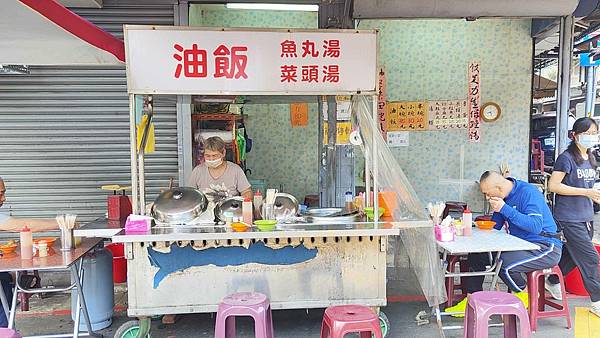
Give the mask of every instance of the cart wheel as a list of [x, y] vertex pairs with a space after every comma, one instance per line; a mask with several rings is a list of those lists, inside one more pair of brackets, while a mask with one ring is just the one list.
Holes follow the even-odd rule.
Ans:
[[382, 335], [384, 338], [388, 336], [391, 325], [389, 320], [387, 316], [386, 316], [384, 312], [380, 311], [379, 314], [380, 328], [381, 326]]
[[[138, 320], [132, 320], [123, 324], [119, 327], [115, 333], [114, 338], [137, 338], [140, 329], [140, 325]], [[145, 338], [151, 338], [151, 336], [148, 332], [148, 334]]]

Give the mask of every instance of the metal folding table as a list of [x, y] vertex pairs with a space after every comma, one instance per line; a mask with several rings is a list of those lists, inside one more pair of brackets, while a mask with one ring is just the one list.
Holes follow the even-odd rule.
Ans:
[[[82, 288], [84, 275], [82, 270], [83, 264], [83, 257], [103, 240], [99, 238], [84, 238], [79, 247], [73, 250], [67, 251], [61, 251], [58, 240], [51, 249], [53, 254], [46, 257], [35, 257], [31, 260], [23, 260], [19, 255], [15, 253], [3, 256], [0, 260], [0, 272], [15, 272], [15, 286], [12, 299], [10, 306], [3, 289], [0, 286], [0, 300], [5, 312], [8, 316], [9, 328], [13, 328], [15, 323], [17, 296], [19, 292], [34, 294], [60, 292], [66, 292], [75, 288], [78, 294], [76, 305], [80, 311], [77, 311], [73, 329], [73, 333], [30, 336], [38, 338], [63, 337], [98, 336], [93, 332]], [[70, 271], [73, 282], [70, 286], [62, 288], [39, 288], [31, 289], [19, 284], [19, 273], [30, 270], [61, 270]], [[87, 328], [87, 332], [80, 334], [79, 327], [81, 311], [83, 313]]]
[[[454, 241], [448, 242], [437, 242], [439, 248], [442, 253], [442, 261], [444, 273], [444, 278], [464, 277], [475, 276], [492, 276], [491, 291], [496, 287], [501, 265], [499, 262], [499, 258], [502, 252], [515, 251], [534, 250], [541, 249], [538, 245], [511, 235], [503, 230], [480, 230], [474, 227], [472, 236], [457, 236]], [[491, 258], [494, 254], [496, 259], [491, 259], [490, 267], [483, 271], [469, 272], [453, 272], [448, 270], [447, 259], [447, 255], [466, 255], [472, 253], [489, 253]], [[452, 313], [440, 312], [439, 305], [434, 308], [436, 317], [440, 330], [462, 329], [462, 326], [452, 326], [444, 327], [441, 318], [442, 315], [452, 315]]]

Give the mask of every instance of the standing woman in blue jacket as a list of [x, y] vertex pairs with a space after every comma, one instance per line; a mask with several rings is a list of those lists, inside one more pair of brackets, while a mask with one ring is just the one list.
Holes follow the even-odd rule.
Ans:
[[[586, 117], [576, 120], [573, 126], [573, 140], [566, 151], [557, 158], [549, 183], [549, 190], [555, 194], [554, 216], [567, 241], [563, 247], [563, 251], [559, 265], [564, 276], [576, 267], [580, 270], [585, 288], [589, 292], [592, 303], [590, 311], [600, 317], [600, 290], [599, 257], [592, 242], [593, 234], [593, 202], [600, 203], [600, 192], [593, 189], [596, 175], [596, 161], [592, 151], [593, 146], [599, 143], [598, 130], [598, 124], [591, 118]], [[562, 299], [560, 285], [556, 276], [552, 276], [546, 282], [546, 288], [555, 299]]]

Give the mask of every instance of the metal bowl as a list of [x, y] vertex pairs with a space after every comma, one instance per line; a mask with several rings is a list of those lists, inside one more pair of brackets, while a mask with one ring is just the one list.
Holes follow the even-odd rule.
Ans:
[[273, 207], [273, 211], [274, 215], [277, 220], [286, 218], [292, 216], [297, 216], [299, 209], [299, 204], [297, 199], [292, 195], [284, 193], [277, 193], [275, 196], [274, 206]]
[[157, 222], [173, 224], [185, 224], [195, 219], [205, 211], [208, 205], [208, 201], [206, 197], [200, 190], [190, 187], [179, 187], [161, 193], [156, 199], [152, 207], [151, 213]]
[[244, 200], [241, 196], [236, 196], [234, 197], [230, 197], [223, 200], [216, 204], [214, 210], [214, 214], [217, 219], [223, 222], [227, 221], [226, 220], [226, 216], [228, 215], [232, 217], [241, 218], [243, 217], [242, 204]]

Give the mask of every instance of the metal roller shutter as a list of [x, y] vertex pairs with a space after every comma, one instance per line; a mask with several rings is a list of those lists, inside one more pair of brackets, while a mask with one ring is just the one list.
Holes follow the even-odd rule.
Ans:
[[[0, 174], [7, 183], [7, 201], [2, 209], [8, 209], [14, 216], [27, 217], [54, 217], [59, 213], [73, 213], [79, 215], [81, 220], [90, 220], [106, 213], [106, 192], [100, 191], [99, 186], [106, 184], [130, 184], [130, 168], [128, 100], [124, 67], [87, 66], [83, 67], [30, 67], [30, 75], [0, 75]], [[146, 156], [146, 183], [150, 201], [162, 187], [166, 187], [170, 176], [177, 180], [178, 170], [177, 146], [176, 105], [175, 97], [155, 97], [157, 151]], [[123, 23], [172, 25], [174, 20], [174, 9], [172, 5], [136, 6], [108, 5], [101, 9], [78, 9], [74, 11], [117, 36], [122, 36]]]

